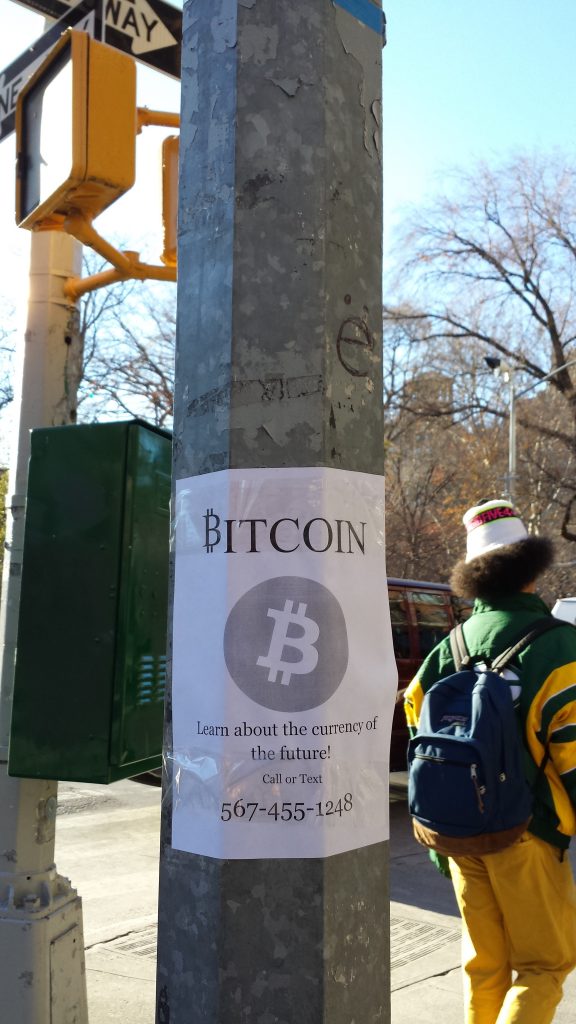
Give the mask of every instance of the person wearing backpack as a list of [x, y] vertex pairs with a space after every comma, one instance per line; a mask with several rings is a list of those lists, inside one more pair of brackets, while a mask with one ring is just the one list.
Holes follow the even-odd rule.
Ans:
[[437, 866], [451, 877], [463, 923], [463, 966], [466, 1024], [550, 1024], [566, 978], [576, 965], [576, 890], [567, 853], [571, 837], [576, 833], [576, 628], [553, 618], [536, 591], [536, 580], [553, 562], [552, 544], [545, 538], [530, 536], [512, 504], [499, 499], [480, 502], [463, 516], [467, 537], [466, 557], [455, 565], [450, 583], [455, 594], [474, 599], [473, 613], [458, 633], [445, 638], [427, 657], [405, 694], [405, 709], [409, 732], [409, 801], [416, 838], [428, 848]]

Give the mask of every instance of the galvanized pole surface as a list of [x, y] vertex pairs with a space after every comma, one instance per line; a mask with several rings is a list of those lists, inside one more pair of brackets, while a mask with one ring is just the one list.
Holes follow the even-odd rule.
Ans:
[[[81, 351], [76, 309], [64, 298], [64, 281], [80, 272], [81, 248], [72, 237], [51, 231], [32, 235], [28, 315], [22, 353], [20, 393], [15, 397], [19, 413], [18, 432], [14, 445], [7, 504], [6, 552], [4, 562], [0, 613], [1, 669], [0, 702], [0, 951], [1, 1019], [22, 1024], [86, 1024], [87, 1014], [81, 901], [67, 879], [58, 875], [54, 862], [57, 782], [10, 778], [7, 773], [8, 750], [18, 622], [26, 491], [31, 428], [74, 423]], [[65, 623], [61, 641], [65, 642]]]
[[[372, 474], [383, 473], [381, 322], [382, 171], [380, 149], [382, 10], [377, 0], [189, 0], [184, 9], [178, 272], [178, 310], [174, 436], [174, 473], [176, 480], [221, 470], [260, 467], [329, 467]], [[172, 848], [171, 698], [167, 698], [166, 763], [161, 850], [157, 1024], [236, 1024], [260, 1021], [311, 1024], [372, 1024], [389, 1021], [389, 935], [388, 842], [381, 842], [324, 859], [216, 860]]]

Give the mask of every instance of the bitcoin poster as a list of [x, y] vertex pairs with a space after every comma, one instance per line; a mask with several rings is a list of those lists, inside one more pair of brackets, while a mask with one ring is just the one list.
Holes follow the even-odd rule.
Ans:
[[173, 782], [172, 845], [177, 849], [222, 859], [325, 857], [388, 839], [388, 765], [390, 733], [397, 683], [390, 627], [385, 560], [384, 483], [380, 476], [320, 468], [222, 471], [177, 481], [173, 539], [175, 566], [172, 660]]

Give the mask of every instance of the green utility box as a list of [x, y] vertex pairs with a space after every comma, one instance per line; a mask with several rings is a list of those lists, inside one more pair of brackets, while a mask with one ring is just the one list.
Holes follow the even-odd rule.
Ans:
[[13, 710], [8, 773], [15, 776], [108, 783], [160, 767], [161, 759], [166, 656], [171, 436], [143, 422], [135, 421], [39, 429], [32, 432]]

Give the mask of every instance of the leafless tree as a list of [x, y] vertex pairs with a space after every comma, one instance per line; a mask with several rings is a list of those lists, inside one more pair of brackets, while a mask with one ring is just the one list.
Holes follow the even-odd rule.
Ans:
[[[387, 565], [390, 575], [446, 580], [454, 563], [463, 553], [462, 513], [466, 507], [495, 493], [494, 479], [504, 471], [504, 450], [500, 436], [495, 437], [492, 426], [459, 421], [446, 417], [429, 417], [418, 412], [418, 401], [410, 399], [410, 406], [399, 413], [390, 430], [385, 450]], [[423, 374], [427, 406], [433, 406], [435, 379]], [[445, 383], [441, 381], [439, 405], [445, 405]]]
[[[449, 194], [440, 196], [425, 209], [416, 210], [405, 225], [396, 250], [396, 303], [385, 310], [385, 339], [401, 330], [415, 363], [422, 352], [421, 366], [443, 371], [452, 384], [452, 403], [422, 402], [419, 413], [429, 419], [451, 417], [453, 423], [473, 422], [475, 427], [503, 419], [509, 409], [501, 380], [499, 393], [486, 375], [482, 357], [491, 356], [513, 371], [518, 391], [546, 379], [545, 392], [555, 399], [554, 415], [542, 416], [542, 403], [527, 397], [518, 405], [517, 423], [525, 431], [519, 447], [521, 479], [531, 480], [531, 501], [540, 492], [540, 506], [531, 513], [541, 523], [546, 510], [554, 510], [561, 537], [576, 541], [576, 356], [576, 162], [558, 152], [548, 156], [522, 154], [495, 168], [483, 164], [464, 174], [454, 175]], [[408, 394], [404, 395], [403, 408], [418, 412]]]
[[[145, 281], [120, 284], [88, 294], [82, 302], [81, 329], [84, 341], [84, 368], [79, 397], [80, 418], [85, 421], [116, 418], [120, 416], [143, 417], [157, 425], [170, 426], [173, 406], [173, 375], [175, 324], [175, 286]], [[90, 261], [90, 272], [95, 272], [99, 266]]]
[[0, 328], [0, 411], [8, 406], [13, 398], [13, 366], [15, 347], [15, 332], [11, 325], [14, 315], [14, 311], [7, 307], [3, 307], [0, 312], [2, 321]]

